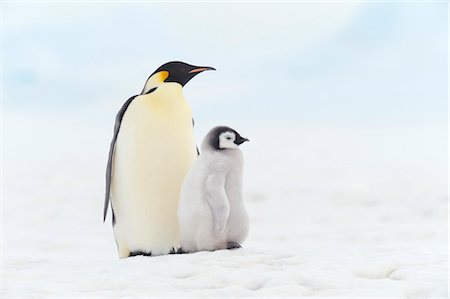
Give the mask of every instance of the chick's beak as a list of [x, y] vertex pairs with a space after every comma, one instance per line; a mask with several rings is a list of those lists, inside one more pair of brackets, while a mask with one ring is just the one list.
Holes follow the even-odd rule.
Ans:
[[238, 137], [235, 141], [236, 144], [239, 145], [245, 142], [248, 142], [249, 140], [249, 139], [242, 137]]

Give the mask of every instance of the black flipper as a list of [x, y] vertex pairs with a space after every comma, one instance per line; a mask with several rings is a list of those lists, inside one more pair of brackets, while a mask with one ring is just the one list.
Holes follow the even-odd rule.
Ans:
[[[103, 221], [105, 221], [110, 200], [110, 193], [112, 173], [112, 162], [114, 154], [115, 146], [123, 117], [130, 103], [139, 95], [135, 95], [127, 100], [123, 105], [119, 111], [116, 116], [114, 129], [113, 136], [110, 146], [106, 171], [106, 175], [105, 198], [103, 216]], [[149, 90], [146, 94], [148, 94], [156, 90], [156, 87]], [[116, 220], [115, 217], [113, 210], [113, 226]]]
[[115, 215], [114, 210], [111, 205], [112, 219], [112, 225], [114, 226], [116, 223], [116, 219]]
[[[114, 128], [113, 137], [110, 146], [106, 171], [106, 180], [105, 197], [103, 215], [103, 221], [105, 221], [109, 204], [110, 198], [110, 193], [112, 173], [112, 162], [114, 154], [115, 146], [120, 128], [122, 119], [130, 103], [138, 96], [136, 95], [127, 100], [123, 105], [117, 114], [115, 120], [115, 124]], [[113, 214], [113, 220], [115, 218]]]

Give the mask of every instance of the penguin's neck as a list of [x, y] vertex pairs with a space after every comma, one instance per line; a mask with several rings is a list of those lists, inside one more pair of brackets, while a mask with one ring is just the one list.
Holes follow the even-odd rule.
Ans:
[[191, 110], [186, 100], [184, 99], [182, 91], [182, 87], [180, 84], [171, 82], [169, 83], [164, 83], [158, 86], [158, 88], [153, 92], [142, 96], [142, 100], [154, 116], [160, 116], [169, 121], [173, 121], [174, 118], [179, 120], [183, 122], [186, 121], [190, 123], [192, 118]]
[[169, 98], [174, 97], [183, 97], [182, 86], [178, 83], [172, 82], [168, 82], [170, 83], [164, 83], [159, 85], [156, 90], [165, 95], [163, 96]]
[[142, 95], [145, 99], [149, 100], [149, 102], [155, 104], [159, 106], [162, 105], [166, 106], [167, 105], [172, 105], [181, 99], [185, 100], [184, 99], [181, 85], [177, 83], [163, 83], [158, 86], [153, 92], [148, 94]]

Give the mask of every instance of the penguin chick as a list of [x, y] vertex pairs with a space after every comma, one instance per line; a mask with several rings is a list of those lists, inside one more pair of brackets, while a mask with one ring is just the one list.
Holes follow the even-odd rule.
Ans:
[[180, 202], [178, 212], [178, 218], [180, 226], [180, 243], [182, 252], [193, 252], [205, 250], [227, 249], [240, 248], [240, 243], [244, 241], [248, 233], [249, 226], [247, 214], [243, 203], [242, 190], [243, 156], [238, 146], [249, 140], [243, 137], [233, 129], [225, 126], [219, 126], [210, 130], [202, 142], [201, 147], [202, 151], [193, 164], [184, 180], [180, 194]]

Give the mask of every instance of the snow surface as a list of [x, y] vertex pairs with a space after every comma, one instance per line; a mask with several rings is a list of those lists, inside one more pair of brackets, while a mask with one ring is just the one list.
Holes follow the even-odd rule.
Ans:
[[[3, 231], [2, 258], [3, 282], [2, 297], [37, 298], [88, 297], [94, 298], [145, 297], [215, 297], [238, 296], [261, 297], [372, 297], [427, 298], [448, 296], [448, 251], [447, 155], [446, 126], [377, 127], [345, 128], [296, 126], [280, 128], [234, 127], [252, 141], [243, 146], [245, 161], [245, 196], [252, 230], [242, 249], [156, 257], [138, 257], [118, 260], [109, 217], [106, 224], [101, 223], [102, 214], [105, 162], [112, 126], [80, 127], [79, 119], [41, 119], [31, 126], [27, 116], [9, 116], [4, 121], [3, 210], [2, 217]], [[198, 140], [210, 128], [196, 128]]]

